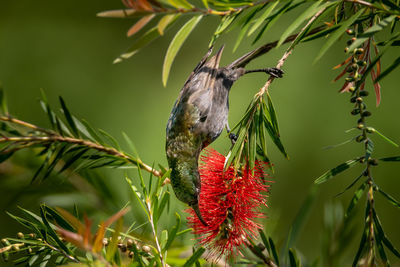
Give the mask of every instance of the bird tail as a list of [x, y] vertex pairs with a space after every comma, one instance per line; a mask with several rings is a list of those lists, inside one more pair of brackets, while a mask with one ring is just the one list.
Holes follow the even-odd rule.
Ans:
[[204, 226], [208, 226], [208, 225], [204, 220], [202, 216], [200, 211], [198, 202], [192, 205], [191, 206], [195, 212], [197, 216], [201, 222]]

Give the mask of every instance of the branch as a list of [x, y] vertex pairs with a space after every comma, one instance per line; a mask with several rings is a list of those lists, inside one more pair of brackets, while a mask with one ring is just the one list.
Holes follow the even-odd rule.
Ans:
[[[0, 143], [9, 142], [21, 143], [25, 145], [17, 148], [15, 150], [31, 146], [35, 144], [59, 142], [79, 145], [102, 152], [109, 155], [119, 158], [126, 161], [126, 162], [134, 164], [146, 171], [153, 174], [154, 176], [161, 177], [162, 173], [154, 169], [150, 166], [144, 163], [139, 159], [134, 158], [116, 149], [111, 147], [107, 147], [97, 143], [87, 140], [77, 138], [69, 137], [65, 137], [55, 132], [44, 129], [32, 124], [20, 120], [5, 116], [0, 116], [0, 120], [10, 122], [16, 124], [38, 131], [45, 133], [48, 136], [22, 136], [4, 137], [0, 138]], [[1, 154], [6, 154], [6, 151], [2, 151]]]

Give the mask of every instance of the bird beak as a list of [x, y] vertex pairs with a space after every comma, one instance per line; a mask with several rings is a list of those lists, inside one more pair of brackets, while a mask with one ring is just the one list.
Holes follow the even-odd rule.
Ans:
[[224, 44], [213, 57], [209, 59], [208, 63], [207, 61], [207, 66], [213, 69], [217, 69], [219, 68], [219, 64], [222, 56], [222, 53], [224, 49]]

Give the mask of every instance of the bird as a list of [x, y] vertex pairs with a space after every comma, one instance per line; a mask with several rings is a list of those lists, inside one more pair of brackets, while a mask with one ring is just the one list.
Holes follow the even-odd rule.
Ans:
[[[232, 133], [228, 124], [229, 96], [230, 90], [235, 81], [245, 74], [255, 72], [264, 72], [275, 77], [282, 77], [284, 72], [280, 69], [276, 68], [268, 68], [251, 70], [247, 70], [232, 63], [224, 68], [219, 66], [224, 48], [223, 45], [216, 54], [209, 59], [214, 47], [210, 47], [206, 54], [197, 65], [184, 84], [174, 105], [168, 120], [166, 130], [166, 154], [169, 167], [171, 170], [170, 178], [172, 187], [178, 199], [192, 207], [199, 220], [205, 225], [207, 225], [202, 216], [199, 207], [199, 199], [201, 188], [201, 182], [198, 167], [199, 156], [202, 150], [218, 138], [224, 129], [226, 128], [232, 143], [235, 143], [237, 136]], [[245, 56], [233, 62], [242, 62]]]

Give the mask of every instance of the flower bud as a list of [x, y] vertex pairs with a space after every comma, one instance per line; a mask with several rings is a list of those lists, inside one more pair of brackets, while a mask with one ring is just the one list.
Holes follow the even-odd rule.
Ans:
[[347, 46], [344, 50], [345, 54], [346, 53], [350, 50], [349, 49]]
[[348, 77], [344, 79], [348, 82], [351, 82], [355, 80], [354, 77]]
[[358, 65], [355, 63], [354, 62], [351, 66], [352, 70], [357, 70], [358, 69]]
[[350, 29], [347, 29], [346, 32], [348, 35], [353, 35], [354, 34], [354, 30]]
[[350, 101], [351, 103], [355, 103], [357, 98], [356, 96], [355, 96], [351, 98]]
[[133, 258], [134, 254], [134, 253], [132, 250], [131, 252], [129, 252], [128, 256], [130, 257], [128, 258]]
[[357, 103], [362, 103], [363, 101], [364, 100], [360, 97], [357, 97], [356, 100]]
[[352, 86], [348, 88], [349, 92], [354, 92], [355, 91], [355, 87], [353, 86]]
[[357, 108], [356, 108], [352, 110], [351, 113], [352, 115], [356, 115], [360, 113], [360, 110]]
[[17, 235], [17, 236], [19, 239], [23, 239], [24, 238], [24, 234], [22, 232], [18, 232]]
[[361, 96], [368, 96], [369, 94], [369, 92], [364, 90], [361, 90], [359, 94]]
[[128, 239], [127, 242], [127, 246], [130, 247], [131, 247], [134, 243], [132, 239]]
[[1, 238], [1, 242], [2, 244], [8, 246], [6, 245], [10, 245], [9, 241], [7, 239], [3, 238], [2, 240]]
[[364, 128], [364, 125], [361, 123], [360, 122], [357, 126], [357, 128], [361, 130], [362, 129]]
[[103, 242], [102, 240], [103, 246], [107, 246], [109, 243], [107, 238], [103, 238]]
[[371, 112], [367, 111], [364, 111], [362, 114], [362, 116], [367, 117], [372, 115]]
[[28, 253], [31, 254], [33, 253], [33, 251], [31, 247], [28, 248]]
[[13, 245], [12, 248], [12, 250], [18, 252], [20, 250], [19, 246], [15, 245]]

